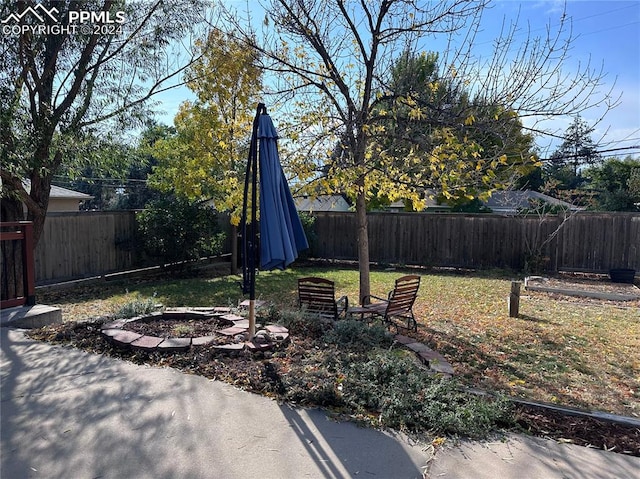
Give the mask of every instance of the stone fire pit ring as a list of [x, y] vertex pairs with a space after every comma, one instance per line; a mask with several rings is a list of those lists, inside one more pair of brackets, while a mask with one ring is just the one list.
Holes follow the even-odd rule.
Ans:
[[[289, 341], [289, 330], [281, 325], [268, 325], [257, 331], [252, 341], [248, 341], [248, 320], [241, 316], [232, 313], [231, 308], [217, 307], [210, 308], [169, 308], [163, 311], [127, 319], [120, 319], [104, 324], [101, 329], [101, 333], [117, 346], [147, 351], [174, 352], [183, 352], [195, 347], [210, 345], [222, 337], [232, 338], [232, 342], [225, 344], [213, 344], [213, 348], [220, 351], [231, 353], [246, 350], [254, 352], [270, 350]], [[213, 335], [205, 336], [180, 337], [176, 338], [147, 335], [125, 329], [126, 324], [137, 321], [170, 320], [182, 321], [197, 320], [209, 320], [214, 318], [223, 323], [223, 328], [213, 331]], [[261, 328], [260, 324], [256, 324], [256, 328]]]

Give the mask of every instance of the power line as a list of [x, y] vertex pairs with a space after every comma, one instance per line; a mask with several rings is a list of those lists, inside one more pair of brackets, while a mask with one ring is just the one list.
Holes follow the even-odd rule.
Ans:
[[[612, 153], [617, 151], [640, 150], [640, 145], [636, 145], [627, 147], [612, 148], [600, 150], [594, 150], [593, 153], [595, 155], [602, 155], [602, 153]], [[565, 159], [571, 159], [580, 158], [586, 155], [574, 154], [571, 155], [567, 155], [559, 156], [551, 158], [540, 159], [540, 161], [545, 161]], [[616, 157], [616, 155], [604, 155], [610, 158]]]
[[87, 177], [81, 176], [71, 179], [67, 177], [59, 175], [55, 175], [54, 178], [59, 179], [58, 182], [64, 182], [70, 184], [76, 181], [86, 181], [105, 182], [109, 181], [115, 183], [133, 183], [138, 182], [143, 183], [147, 183], [148, 179], [123, 178], [99, 177]]

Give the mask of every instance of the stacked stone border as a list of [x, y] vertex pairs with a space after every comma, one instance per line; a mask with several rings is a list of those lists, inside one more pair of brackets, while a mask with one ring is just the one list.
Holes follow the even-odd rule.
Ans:
[[[251, 342], [245, 340], [249, 327], [248, 320], [243, 317], [232, 313], [231, 308], [219, 307], [211, 308], [171, 308], [164, 311], [127, 319], [120, 319], [103, 325], [101, 333], [119, 346], [148, 351], [175, 352], [185, 351], [193, 347], [209, 345], [217, 340], [216, 336], [206, 336], [175, 338], [167, 338], [145, 335], [123, 329], [127, 323], [156, 317], [164, 319], [187, 320], [209, 319], [217, 318], [226, 322], [226, 327], [215, 331], [216, 334], [234, 338], [234, 342], [229, 344], [213, 345], [214, 349], [230, 353], [244, 350], [255, 351], [265, 351], [285, 343], [289, 340], [289, 332], [287, 328], [277, 325], [269, 325], [258, 331]], [[257, 323], [256, 328], [262, 328]]]

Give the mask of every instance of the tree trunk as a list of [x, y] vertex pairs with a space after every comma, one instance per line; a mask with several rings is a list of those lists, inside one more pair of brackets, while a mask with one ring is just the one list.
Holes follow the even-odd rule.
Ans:
[[238, 271], [238, 227], [232, 224], [231, 227], [231, 260], [230, 275], [236, 275]]
[[360, 291], [360, 303], [365, 304], [370, 302], [370, 272], [369, 249], [368, 226], [368, 221], [366, 207], [366, 198], [363, 188], [358, 194], [356, 200], [357, 232], [358, 257], [359, 267]]
[[51, 184], [51, 180], [50, 176], [43, 176], [31, 175], [31, 188], [29, 196], [33, 199], [33, 203], [28, 206], [27, 220], [33, 222], [33, 240], [34, 250], [37, 245], [43, 231], [50, 197]]

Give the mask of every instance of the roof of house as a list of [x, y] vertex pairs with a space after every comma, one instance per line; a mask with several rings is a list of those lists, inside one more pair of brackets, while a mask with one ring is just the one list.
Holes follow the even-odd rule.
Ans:
[[[72, 190], [58, 186], [53, 185], [51, 186], [50, 197], [52, 199], [66, 199], [89, 200], [95, 198], [90, 195]], [[30, 192], [30, 180], [26, 179], [23, 183], [27, 192]]]
[[51, 189], [50, 198], [62, 198], [71, 199], [86, 200], [93, 199], [93, 196], [83, 193], [61, 187], [53, 185], [52, 184]]
[[545, 202], [551, 205], [556, 205], [567, 209], [574, 210], [581, 209], [569, 203], [539, 192], [528, 190], [520, 190], [516, 191], [495, 191], [490, 198], [484, 202], [485, 206], [497, 212], [502, 211], [517, 211], [534, 207], [536, 202]]
[[296, 207], [299, 211], [349, 211], [349, 205], [345, 198], [340, 195], [320, 195], [316, 197], [305, 196], [301, 197], [297, 197], [294, 199]]
[[[451, 207], [445, 204], [439, 204], [437, 200], [431, 193], [424, 198], [425, 203], [424, 206], [424, 210], [449, 210]], [[404, 200], [399, 200], [394, 202], [389, 205], [389, 209], [394, 210], [404, 210], [405, 206]]]

